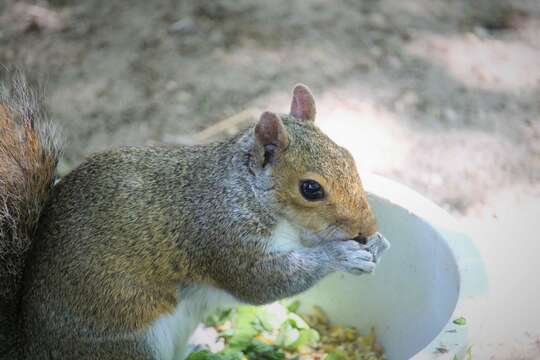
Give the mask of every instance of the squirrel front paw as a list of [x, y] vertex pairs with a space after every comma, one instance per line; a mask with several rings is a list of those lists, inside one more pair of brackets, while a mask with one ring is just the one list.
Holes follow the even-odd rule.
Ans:
[[335, 270], [347, 272], [359, 275], [359, 274], [370, 273], [374, 271], [376, 264], [375, 265], [373, 254], [369, 251], [364, 249], [364, 246], [353, 240], [348, 240], [346, 241], [332, 241], [326, 244], [325, 245], [325, 250], [333, 263]]
[[388, 240], [378, 232], [368, 238], [366, 244], [361, 244], [361, 248], [367, 251], [373, 255], [373, 262], [378, 263], [383, 253], [390, 248], [390, 244]]

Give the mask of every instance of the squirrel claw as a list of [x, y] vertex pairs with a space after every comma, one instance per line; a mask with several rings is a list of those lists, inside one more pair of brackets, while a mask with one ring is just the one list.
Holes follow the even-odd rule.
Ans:
[[390, 244], [388, 240], [378, 232], [373, 235], [369, 237], [365, 245], [361, 245], [362, 249], [372, 254], [374, 263], [378, 263], [380, 260], [383, 253], [390, 248]]

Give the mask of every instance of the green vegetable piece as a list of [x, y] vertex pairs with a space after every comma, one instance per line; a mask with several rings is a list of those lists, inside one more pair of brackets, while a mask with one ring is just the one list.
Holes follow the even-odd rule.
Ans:
[[234, 335], [235, 331], [232, 329], [228, 329], [218, 333], [218, 336], [221, 337], [226, 338], [230, 338]]
[[220, 360], [241, 360], [243, 357], [243, 353], [239, 352], [231, 353], [225, 353], [219, 352]]
[[271, 313], [265, 309], [261, 309], [263, 310], [257, 312], [257, 319], [259, 320], [260, 326], [263, 328], [260, 330], [265, 330], [270, 332], [276, 327], [280, 325], [281, 324], [276, 324], [276, 321]]
[[265, 330], [270, 331], [274, 329], [278, 329], [288, 318], [289, 313], [285, 305], [278, 303], [274, 303], [262, 307], [258, 307], [257, 316], [260, 320]]
[[259, 352], [259, 353], [270, 352], [274, 351], [274, 347], [271, 345], [254, 339], [251, 343], [249, 347], [250, 351]]
[[462, 326], [466, 325], [466, 319], [464, 317], [460, 317], [454, 320], [453, 321], [454, 324]]
[[255, 307], [249, 306], [238, 306], [236, 313], [235, 312], [233, 323], [235, 331], [229, 340], [229, 345], [234, 348], [243, 348], [249, 344], [251, 339], [257, 335], [259, 330], [254, 327], [258, 323], [257, 316], [257, 311]]
[[326, 355], [323, 360], [343, 360], [343, 357], [340, 355], [336, 353], [330, 353]]
[[240, 359], [244, 356], [243, 352], [248, 344], [243, 344], [241, 345], [227, 346], [225, 349], [220, 352], [221, 354], [229, 356], [235, 356], [239, 353], [239, 359]]
[[223, 359], [220, 355], [216, 354], [213, 353], [208, 350], [199, 350], [201, 351], [197, 351], [190, 353], [186, 360], [223, 360]]
[[298, 315], [293, 313], [289, 313], [288, 315], [288, 319], [292, 326], [297, 329], [309, 329], [309, 325], [299, 316]]
[[203, 322], [206, 326], [213, 326], [224, 323], [227, 320], [229, 320], [233, 311], [230, 308], [228, 309], [219, 310], [214, 313], [206, 318]]
[[300, 302], [299, 300], [295, 300], [286, 306], [286, 307], [289, 312], [293, 312], [293, 313], [297, 311], [300, 307]]
[[241, 352], [233, 352], [213, 353], [208, 350], [201, 350], [190, 353], [186, 360], [242, 360], [244, 354]]
[[276, 345], [286, 348], [291, 348], [294, 343], [299, 339], [300, 334], [299, 330], [293, 327], [289, 321], [285, 321], [282, 325], [279, 330], [279, 332], [276, 341]]
[[285, 360], [285, 354], [281, 350], [276, 347], [262, 342], [258, 340], [253, 340], [250, 345], [246, 348], [244, 352], [247, 357], [251, 360]]
[[301, 346], [316, 346], [320, 338], [319, 334], [316, 330], [307, 328], [309, 329], [304, 329], [300, 330], [300, 333], [298, 338], [294, 344], [291, 346], [295, 349], [297, 349]]
[[222, 356], [222, 360], [242, 360], [244, 356], [245, 355], [241, 352], [227, 352], [229, 353], [224, 353], [220, 356]]

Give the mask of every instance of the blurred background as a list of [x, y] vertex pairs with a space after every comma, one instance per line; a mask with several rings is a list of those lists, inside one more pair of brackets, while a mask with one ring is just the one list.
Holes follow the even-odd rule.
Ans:
[[[218, 0], [90, 0], [80, 1], [58, 0], [26, 1], [0, 0], [0, 63], [23, 65], [46, 80], [51, 117], [62, 127], [67, 147], [59, 170], [65, 174], [90, 153], [125, 144], [186, 143], [216, 139], [255, 119], [261, 110], [288, 111], [291, 88], [300, 81], [310, 86], [317, 99], [319, 125], [336, 141], [350, 149], [359, 163], [360, 172], [374, 172], [405, 184], [452, 212], [474, 239], [488, 266], [494, 300], [470, 324], [478, 358], [509, 359], [540, 359], [540, 301], [538, 273], [540, 202], [540, 0], [333, 0], [276, 1]], [[201, 131], [216, 124], [222, 124], [207, 133]], [[502, 316], [497, 324], [488, 318]]]

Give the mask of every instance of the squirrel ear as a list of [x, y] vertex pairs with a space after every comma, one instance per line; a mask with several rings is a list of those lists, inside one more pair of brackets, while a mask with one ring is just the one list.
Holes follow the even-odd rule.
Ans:
[[254, 131], [257, 142], [264, 150], [264, 157], [261, 158], [262, 166], [263, 167], [274, 161], [278, 152], [287, 148], [289, 141], [287, 132], [279, 116], [271, 112], [264, 112], [261, 116], [256, 126]]
[[305, 85], [301, 84], [297, 84], [293, 91], [293, 97], [291, 105], [290, 115], [300, 120], [307, 120], [314, 121], [315, 119], [316, 111], [314, 98], [309, 89]]

